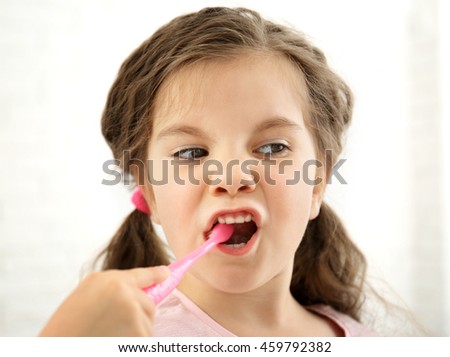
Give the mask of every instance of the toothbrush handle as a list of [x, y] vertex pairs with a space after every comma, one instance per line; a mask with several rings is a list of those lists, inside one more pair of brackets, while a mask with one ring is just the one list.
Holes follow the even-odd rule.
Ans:
[[199, 247], [183, 258], [170, 264], [169, 267], [171, 273], [167, 279], [161, 283], [142, 289], [149, 297], [153, 299], [155, 305], [157, 305], [177, 287], [185, 274], [195, 262], [218, 244], [227, 240], [232, 235], [233, 229], [232, 225], [217, 224], [213, 231], [210, 238]]
[[156, 306], [173, 291], [178, 285], [182, 279], [184, 274], [178, 270], [174, 270], [176, 271], [172, 271], [168, 278], [161, 283], [153, 285], [142, 290], [153, 300], [153, 301]]
[[168, 266], [171, 271], [171, 273], [167, 279], [162, 282], [143, 289], [143, 290], [153, 301], [156, 306], [177, 287], [188, 270], [199, 258], [205, 254], [215, 246], [218, 242], [211, 241], [206, 243], [180, 260], [174, 262]]

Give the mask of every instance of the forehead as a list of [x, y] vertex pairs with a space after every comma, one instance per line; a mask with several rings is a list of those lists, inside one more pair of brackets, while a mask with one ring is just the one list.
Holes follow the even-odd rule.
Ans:
[[[307, 92], [303, 74], [300, 69], [283, 56], [278, 54], [263, 52], [247, 53], [233, 59], [225, 59], [203, 60], [186, 66], [171, 74], [163, 83], [156, 98], [153, 113], [153, 129], [170, 124], [171, 119], [181, 117], [204, 106], [214, 100], [214, 93], [223, 93], [229, 90], [230, 92], [246, 89], [238, 88], [243, 76], [252, 78], [261, 87], [271, 88], [282, 83], [283, 90], [295, 99], [304, 110], [307, 105]], [[253, 92], [244, 94], [257, 97], [258, 93]]]

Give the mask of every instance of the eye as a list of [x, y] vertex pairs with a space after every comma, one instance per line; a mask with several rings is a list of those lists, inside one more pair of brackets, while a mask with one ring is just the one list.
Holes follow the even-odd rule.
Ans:
[[203, 157], [208, 155], [207, 151], [201, 148], [187, 148], [185, 149], [179, 150], [179, 151], [173, 154], [173, 155], [177, 160], [184, 161], [193, 161], [198, 160]]
[[290, 148], [286, 145], [281, 143], [270, 143], [260, 146], [256, 151], [259, 153], [264, 155], [265, 156], [274, 156], [282, 154]]

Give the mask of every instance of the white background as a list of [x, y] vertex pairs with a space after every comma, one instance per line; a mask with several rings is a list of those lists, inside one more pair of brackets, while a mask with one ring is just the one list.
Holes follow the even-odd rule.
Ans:
[[432, 335], [450, 335], [450, 222], [450, 191], [447, 185], [450, 181], [449, 112], [449, 5], [445, 0], [311, 1], [161, 1], [75, 0], [71, 1], [41, 0], [0, 0], [0, 336], [34, 336], [66, 295], [74, 288], [94, 257], [106, 243], [132, 208], [127, 190], [121, 186], [103, 186], [102, 163], [112, 156], [100, 133], [100, 117], [108, 90], [124, 58], [160, 26], [176, 16], [209, 5], [245, 6], [257, 10], [270, 19], [291, 24], [308, 35], [328, 55], [331, 66], [346, 79], [355, 93], [356, 101], [354, 120], [343, 157], [347, 160], [340, 171], [348, 185], [331, 184], [327, 199], [337, 210], [355, 241], [365, 253], [370, 265], [370, 277], [376, 281], [385, 281], [407, 305]]

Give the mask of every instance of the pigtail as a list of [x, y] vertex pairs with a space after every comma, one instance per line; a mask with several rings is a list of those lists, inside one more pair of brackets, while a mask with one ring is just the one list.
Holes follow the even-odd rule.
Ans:
[[121, 226], [108, 245], [100, 255], [99, 258], [103, 257], [102, 269], [129, 269], [137, 267], [142, 267], [163, 265], [167, 265], [169, 261], [164, 247], [161, 240], [155, 232], [149, 216], [137, 210], [130, 213]]
[[329, 206], [323, 203], [318, 217], [309, 222], [302, 241], [296, 252], [294, 262], [293, 275], [290, 288], [293, 295], [302, 305], [325, 304], [329, 305], [337, 310], [347, 314], [359, 321], [361, 305], [364, 299], [363, 288], [366, 266], [365, 257], [350, 239], [341, 221]]

